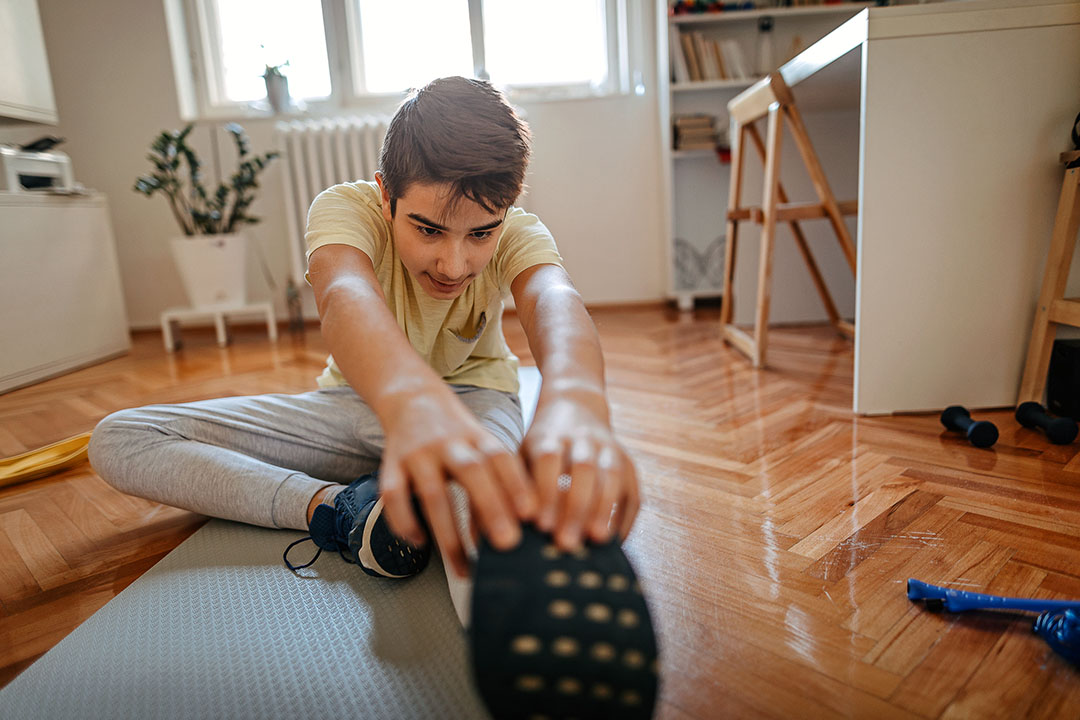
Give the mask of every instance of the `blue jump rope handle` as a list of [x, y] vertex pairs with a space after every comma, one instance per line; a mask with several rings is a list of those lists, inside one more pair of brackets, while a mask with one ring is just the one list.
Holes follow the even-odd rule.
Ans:
[[912, 578], [907, 581], [907, 596], [914, 601], [919, 600], [940, 601], [945, 609], [950, 612], [959, 612], [982, 609], [1015, 610], [1038, 612], [1057, 612], [1071, 609], [1080, 613], [1080, 601], [1061, 601], [1002, 597], [938, 587]]
[[911, 601], [924, 600], [929, 605], [939, 605], [949, 612], [959, 612], [982, 609], [993, 610], [1021, 610], [1041, 613], [1035, 621], [1032, 629], [1056, 652], [1080, 667], [1080, 601], [1062, 601], [1001, 597], [937, 587], [912, 578], [907, 581], [907, 595]]

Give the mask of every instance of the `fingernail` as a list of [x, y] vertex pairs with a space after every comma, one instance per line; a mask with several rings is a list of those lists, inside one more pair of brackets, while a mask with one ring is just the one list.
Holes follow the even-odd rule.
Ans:
[[553, 529], [554, 521], [554, 511], [543, 511], [540, 515], [537, 521], [537, 524], [540, 529], [545, 532], [549, 532]]
[[508, 550], [517, 546], [521, 539], [521, 535], [520, 528], [515, 524], [503, 519], [496, 522], [495, 531], [500, 549]]
[[519, 517], [523, 520], [528, 520], [536, 513], [537, 507], [537, 502], [534, 496], [530, 494], [518, 499], [517, 507]]
[[559, 534], [558, 541], [564, 550], [572, 552], [581, 548], [580, 527], [571, 526]]

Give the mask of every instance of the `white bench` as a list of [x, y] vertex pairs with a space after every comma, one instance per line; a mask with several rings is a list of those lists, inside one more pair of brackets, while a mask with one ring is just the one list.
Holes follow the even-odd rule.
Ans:
[[263, 302], [243, 305], [225, 305], [202, 308], [171, 308], [161, 313], [162, 334], [166, 350], [172, 352], [180, 347], [180, 323], [195, 323], [201, 321], [212, 320], [215, 326], [218, 346], [225, 347], [230, 340], [226, 317], [259, 316], [265, 317], [269, 339], [275, 342], [277, 338], [276, 318], [271, 302]]

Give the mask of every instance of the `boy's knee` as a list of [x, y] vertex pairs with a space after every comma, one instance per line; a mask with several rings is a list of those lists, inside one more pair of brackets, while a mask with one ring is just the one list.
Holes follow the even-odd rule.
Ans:
[[97, 424], [92, 432], [88, 447], [88, 458], [93, 469], [104, 479], [111, 484], [116, 475], [114, 469], [116, 461], [126, 455], [124, 447], [131, 443], [139, 429], [147, 424], [139, 418], [138, 409], [124, 409], [108, 415]]

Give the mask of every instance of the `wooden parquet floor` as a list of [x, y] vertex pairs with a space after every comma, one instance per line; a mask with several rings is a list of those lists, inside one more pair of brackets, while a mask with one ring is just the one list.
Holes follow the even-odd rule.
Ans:
[[[1069, 665], [1030, 631], [1031, 616], [997, 613], [935, 614], [907, 601], [906, 578], [1005, 595], [1080, 599], [1080, 445], [1056, 446], [1016, 424], [1007, 410], [977, 414], [998, 424], [1002, 437], [992, 450], [977, 450], [941, 427], [935, 415], [855, 418], [851, 408], [852, 346], [823, 328], [778, 329], [770, 334], [770, 368], [759, 372], [720, 343], [717, 313], [705, 310], [688, 317], [655, 306], [594, 312], [604, 345], [614, 423], [638, 466], [645, 504], [626, 548], [643, 579], [661, 641], [663, 686], [657, 717], [680, 720], [726, 717], [1080, 718], [1080, 670]], [[126, 496], [108, 487], [85, 465], [43, 480], [0, 490], [0, 683], [6, 683], [205, 522], [200, 516]], [[168, 356], [155, 333], [137, 335], [131, 355], [0, 396], [0, 456], [9, 456], [87, 430], [112, 410], [150, 403], [187, 401], [232, 394], [310, 390], [327, 354], [317, 331], [273, 345], [255, 328], [237, 332], [229, 349], [216, 348], [211, 336], [186, 332], [187, 348]], [[522, 330], [508, 317], [506, 332], [513, 350], [530, 362]]]

